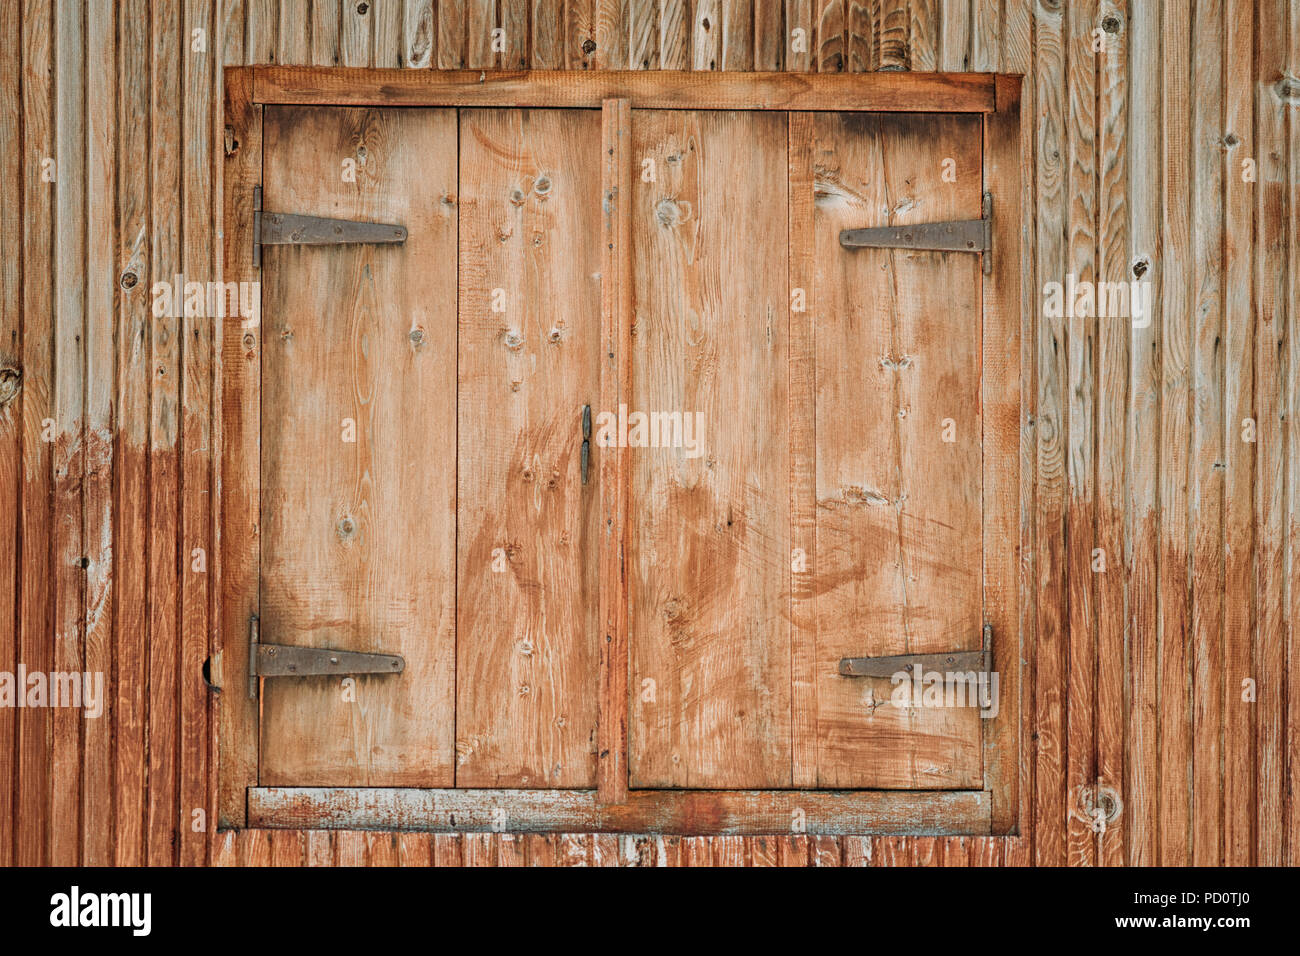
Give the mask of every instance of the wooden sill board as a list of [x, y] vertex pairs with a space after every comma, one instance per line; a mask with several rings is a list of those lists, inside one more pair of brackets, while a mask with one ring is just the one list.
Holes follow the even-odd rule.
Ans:
[[554, 108], [600, 108], [603, 100], [629, 98], [633, 109], [808, 110], [894, 112], [996, 112], [997, 74], [882, 73], [862, 74], [707, 73], [676, 71], [532, 71], [502, 72], [276, 66], [254, 66], [254, 102], [262, 104]]
[[595, 790], [563, 790], [257, 787], [248, 789], [248, 827], [256, 828], [374, 829], [443, 832], [539, 832], [653, 833], [691, 835], [733, 835], [802, 834], [837, 836], [870, 834], [983, 835], [990, 834], [990, 799], [987, 791], [699, 791], [649, 790], [631, 791], [625, 804], [600, 804]]

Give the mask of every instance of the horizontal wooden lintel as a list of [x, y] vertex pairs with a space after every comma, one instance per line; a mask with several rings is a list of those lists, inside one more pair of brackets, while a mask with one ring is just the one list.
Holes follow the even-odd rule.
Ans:
[[445, 832], [588, 832], [696, 835], [759, 835], [800, 833], [837, 836], [869, 834], [984, 835], [990, 833], [990, 798], [986, 791], [698, 791], [652, 790], [631, 791], [625, 804], [600, 804], [593, 790], [561, 790], [259, 787], [248, 790], [248, 826], [266, 828], [376, 829]]
[[997, 74], [891, 72], [826, 74], [665, 71], [448, 71], [268, 65], [254, 68], [254, 99], [256, 103], [312, 105], [573, 108], [599, 109], [603, 100], [629, 98], [634, 109], [809, 110], [891, 112], [994, 112], [997, 108]]

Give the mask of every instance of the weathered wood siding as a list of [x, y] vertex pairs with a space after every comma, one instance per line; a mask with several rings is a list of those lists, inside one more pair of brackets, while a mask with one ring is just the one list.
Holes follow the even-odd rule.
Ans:
[[[223, 0], [18, 0], [0, 5], [0, 610], [0, 670], [102, 670], [108, 685], [105, 715], [86, 721], [74, 710], [0, 709], [0, 863], [734, 863], [738, 864], [1300, 863], [1300, 816], [1295, 805], [1300, 715], [1300, 586], [1300, 432], [1290, 427], [1300, 405], [1300, 203], [1300, 4], [1297, 0], [954, 0], [739, 0]], [[1023, 115], [1033, 124], [1033, 222], [1027, 225], [1027, 282], [1143, 278], [1154, 282], [1155, 320], [1143, 329], [1115, 320], [1030, 318], [1023, 344], [1025, 453], [1021, 516], [1033, 546], [1022, 555], [1023, 623], [1030, 640], [1022, 706], [1034, 741], [1022, 836], [1008, 839], [563, 837], [201, 830], [195, 811], [215, 804], [214, 703], [201, 670], [218, 632], [214, 462], [221, 456], [212, 322], [151, 316], [154, 281], [214, 279], [220, 251], [221, 62], [403, 67], [857, 71], [885, 69], [1001, 71], [1026, 74]], [[1100, 834], [1090, 825], [1098, 787], [1118, 816]], [[1242, 702], [1243, 679], [1257, 682], [1257, 701]]]

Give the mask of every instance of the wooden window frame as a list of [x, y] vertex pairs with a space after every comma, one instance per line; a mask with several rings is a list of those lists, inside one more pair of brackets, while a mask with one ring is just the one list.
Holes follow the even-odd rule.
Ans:
[[[632, 178], [629, 122], [632, 109], [681, 109], [977, 113], [983, 120], [983, 174], [993, 191], [993, 270], [982, 278], [981, 388], [983, 487], [984, 620], [994, 626], [994, 668], [1000, 675], [1000, 714], [983, 722], [985, 789], [936, 791], [872, 790], [628, 790], [627, 731], [628, 628], [625, 550], [628, 469], [626, 448], [601, 455], [601, 513], [610, 530], [599, 558], [601, 640], [597, 790], [526, 790], [260, 787], [257, 783], [259, 702], [248, 698], [248, 623], [258, 610], [260, 491], [260, 325], [229, 318], [218, 331], [221, 413], [215, 451], [220, 461], [218, 578], [221, 645], [213, 660], [213, 682], [227, 691], [218, 696], [218, 816], [220, 826], [539, 832], [649, 832], [683, 834], [880, 834], [1015, 835], [1028, 816], [1030, 759], [1025, 690], [1033, 662], [1021, 595], [1030, 585], [1022, 567], [1033, 448], [1023, 438], [1021, 409], [1030, 407], [1030, 385], [1022, 380], [1022, 343], [1032, 341], [1031, 286], [1023, 263], [1032, 145], [1020, 116], [1021, 76], [1005, 74], [872, 73], [860, 74], [716, 73], [662, 71], [543, 71], [499, 72], [257, 66], [225, 68], [223, 200], [224, 282], [260, 281], [251, 259], [253, 187], [262, 182], [262, 116], [266, 105], [584, 108], [602, 110], [602, 194]], [[632, 278], [630, 202], [607, 203], [602, 228], [602, 403], [616, 408], [629, 384]], [[791, 280], [812, 265], [791, 255]]]

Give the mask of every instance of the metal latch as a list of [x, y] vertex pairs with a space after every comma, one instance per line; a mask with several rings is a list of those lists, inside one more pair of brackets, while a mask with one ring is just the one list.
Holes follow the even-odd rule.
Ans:
[[396, 224], [364, 222], [273, 212], [264, 212], [262, 208], [262, 187], [258, 186], [254, 188], [253, 229], [253, 266], [260, 266], [262, 245], [402, 244], [409, 234], [405, 226]]
[[983, 254], [983, 271], [985, 275], [991, 274], [992, 242], [992, 195], [986, 191], [982, 198], [982, 218], [978, 219], [842, 230], [840, 234], [840, 244], [846, 248], [902, 248], [922, 250], [973, 252]]
[[589, 472], [591, 424], [591, 405], [584, 405], [582, 415], [582, 440], [580, 457], [581, 475], [581, 481], [584, 486], [588, 484]]
[[976, 671], [989, 672], [992, 662], [992, 624], [984, 624], [982, 637], [982, 648], [977, 651], [850, 658], [842, 658], [839, 663], [839, 675], [851, 677], [870, 677], [889, 678], [901, 672], [912, 674], [917, 667], [923, 671], [965, 672]]
[[286, 645], [261, 643], [259, 619], [253, 616], [250, 620], [249, 643], [249, 698], [258, 698], [258, 678], [285, 676], [342, 675], [401, 673], [405, 667], [404, 659], [397, 655], [343, 651]]

